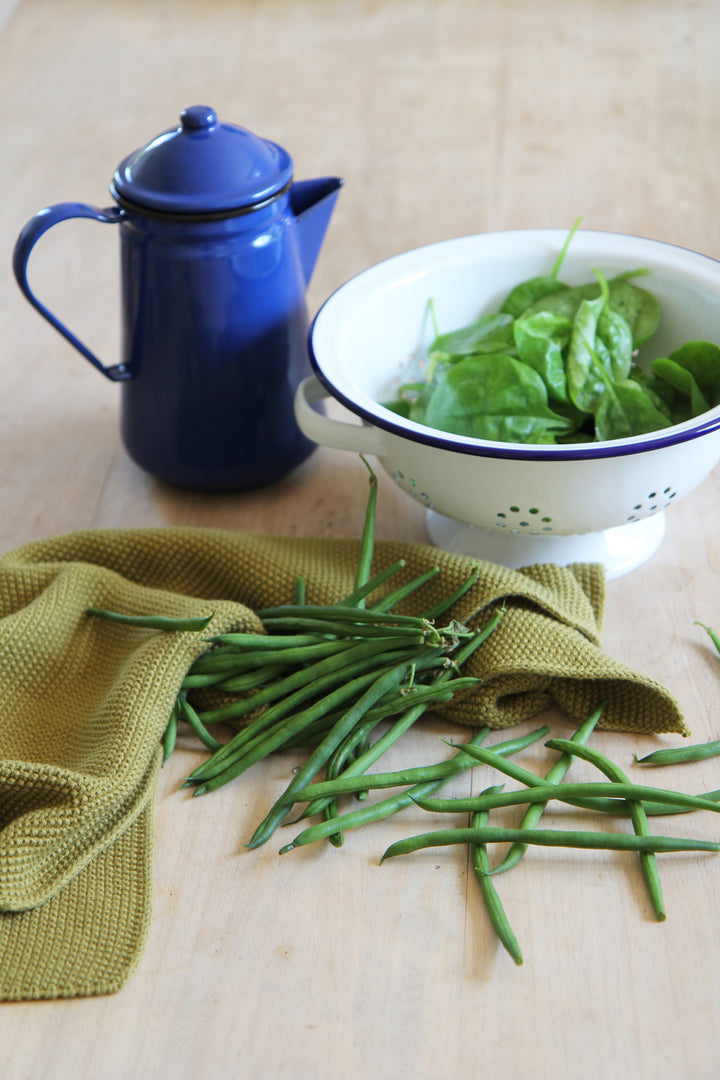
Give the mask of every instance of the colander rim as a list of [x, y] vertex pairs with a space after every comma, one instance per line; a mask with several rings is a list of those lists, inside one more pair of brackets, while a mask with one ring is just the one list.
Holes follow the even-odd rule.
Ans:
[[[419, 425], [410, 426], [409, 421], [387, 419], [359, 405], [336, 388], [318, 366], [311, 351], [311, 365], [318, 380], [331, 395], [351, 412], [367, 423], [397, 436], [438, 449], [474, 456], [518, 460], [588, 460], [633, 455], [678, 445], [702, 437], [720, 429], [720, 406], [705, 414], [693, 426], [677, 425], [662, 430], [663, 436], [636, 436], [630, 439], [601, 442], [557, 445], [500, 443], [457, 436], [453, 439], [445, 433]], [[391, 416], [390, 411], [382, 409]]]
[[[392, 255], [360, 271], [335, 289], [322, 304], [311, 321], [308, 333], [308, 352], [311, 369], [325, 390], [342, 405], [366, 423], [401, 438], [442, 450], [473, 456], [517, 460], [553, 460], [558, 461], [587, 460], [627, 456], [668, 448], [703, 437], [720, 429], [720, 405], [692, 419], [671, 427], [626, 439], [600, 442], [565, 444], [517, 444], [478, 439], [446, 433], [402, 418], [375, 401], [372, 409], [364, 406], [339, 389], [321, 365], [315, 349], [315, 330], [325, 311], [345, 288], [367, 274], [391, 263], [427, 249], [437, 248], [473, 237], [457, 237], [435, 242]], [[582, 232], [638, 240], [646, 244], [675, 249], [719, 266], [720, 260], [677, 244], [626, 233], [615, 233], [603, 230], [582, 230]], [[539, 233], [565, 235], [566, 230], [540, 229], [490, 230], [477, 236], [499, 236], [504, 234]]]

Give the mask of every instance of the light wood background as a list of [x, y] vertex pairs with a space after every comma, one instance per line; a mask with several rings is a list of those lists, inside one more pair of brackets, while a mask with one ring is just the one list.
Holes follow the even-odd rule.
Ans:
[[[20, 227], [41, 205], [71, 199], [108, 205], [107, 182], [121, 157], [172, 124], [183, 107], [200, 102], [288, 147], [300, 178], [337, 173], [346, 179], [311, 288], [311, 309], [353, 273], [403, 249], [465, 233], [533, 226], [567, 227], [580, 214], [586, 227], [644, 235], [720, 256], [720, 4], [709, 0], [411, 0], [23, 0], [9, 9], [0, 37], [0, 549], [80, 527], [194, 524], [258, 533], [358, 536], [365, 507], [366, 472], [355, 456], [322, 449], [284, 482], [250, 494], [216, 497], [175, 493], [145, 476], [126, 458], [117, 433], [117, 387], [99, 376], [29, 308], [10, 278], [10, 253]], [[377, 866], [386, 844], [418, 830], [420, 811], [347, 837], [344, 849], [317, 847], [278, 858], [275, 845], [247, 854], [241, 845], [287, 776], [293, 761], [281, 755], [210, 799], [189, 801], [176, 786], [199, 756], [188, 740], [163, 772], [157, 803], [154, 914], [146, 953], [127, 987], [113, 998], [0, 1006], [0, 1042], [4, 1080], [139, 1080], [149, 1076], [325, 1080], [582, 1075], [587, 1080], [716, 1080], [720, 1066], [720, 864], [715, 857], [667, 857], [662, 864], [669, 920], [655, 923], [634, 860], [595, 853], [535, 852], [497, 884], [526, 956], [516, 969], [493, 937], [464, 853], [447, 849]], [[694, 620], [720, 624], [720, 474], [716, 473], [669, 514], [666, 541], [651, 563], [609, 586], [605, 648], [632, 666], [665, 682], [680, 699], [696, 741], [720, 737], [720, 662]], [[118, 349], [117, 239], [113, 232], [79, 221], [46, 236], [32, 263], [35, 289], [110, 364]], [[381, 477], [377, 537], [425, 541], [425, 525], [419, 507]], [[402, 743], [390, 764], [437, 760], [442, 723], [430, 723]], [[720, 787], [720, 765], [710, 762], [664, 772], [661, 782], [692, 790]], [[603, 735], [596, 743], [627, 768], [653, 741]], [[696, 819], [693, 835], [718, 836], [717, 822]], [[542, 748], [523, 757], [530, 768], [548, 765]], [[561, 715], [548, 714], [555, 734], [571, 731]]]

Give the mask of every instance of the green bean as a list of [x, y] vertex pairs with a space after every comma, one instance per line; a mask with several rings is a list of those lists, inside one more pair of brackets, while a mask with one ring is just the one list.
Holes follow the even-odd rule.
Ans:
[[[604, 709], [604, 703], [597, 707], [571, 737], [574, 742], [585, 743], [595, 729]], [[547, 784], [558, 784], [563, 780], [574, 760], [570, 754], [563, 754], [547, 773], [544, 779]], [[495, 868], [494, 873], [500, 873], [505, 872], [515, 866], [522, 858], [527, 850], [527, 845], [515, 844], [511, 846], [501, 864]], [[541, 803], [530, 804], [523, 818], [520, 827], [529, 829], [537, 826], [545, 809], [545, 805]]]
[[417, 630], [426, 630], [429, 620], [421, 616], [405, 615], [353, 608], [349, 608], [339, 605], [318, 606], [314, 605], [280, 605], [273, 608], [259, 609], [256, 613], [263, 622], [287, 618], [328, 619], [336, 619], [345, 624], [349, 624], [354, 632], [356, 624], [361, 625], [368, 624], [376, 627], [401, 628]]
[[503, 756], [497, 754], [497, 747], [493, 749], [468, 745], [465, 752], [481, 763], [492, 766], [506, 775], [530, 787], [535, 786], [544, 786], [544, 780], [532, 772], [510, 761], [505, 761]]
[[695, 624], [701, 627], [706, 631], [717, 650], [720, 654], [720, 638], [716, 632], [710, 627], [701, 622], [697, 621]]
[[479, 574], [479, 567], [475, 564], [474, 570], [466, 582], [461, 585], [457, 590], [443, 600], [424, 612], [425, 618], [432, 620], [443, 614], [462, 598], [472, 587], [477, 581]]
[[167, 631], [201, 631], [205, 629], [215, 614], [213, 611], [208, 617], [174, 617], [158, 615], [132, 615], [114, 612], [108, 610], [91, 607], [87, 609], [87, 614], [134, 627]]
[[[330, 800], [323, 810], [324, 820], [328, 822], [332, 821], [338, 817], [338, 809], [336, 801]], [[344, 834], [340, 831], [336, 832], [331, 832], [328, 836], [328, 840], [336, 847], [342, 846], [344, 842]]]
[[[503, 615], [502, 609], [496, 613], [483, 628], [474, 632], [470, 639], [459, 646], [455, 659], [443, 670], [429, 686], [401, 692], [401, 697], [394, 702], [383, 702], [379, 711], [387, 716], [399, 711], [398, 705], [413, 699], [418, 712], [402, 729], [389, 731], [370, 753], [374, 756], [362, 763], [363, 769], [369, 767], [429, 706], [444, 700], [450, 700], [456, 691], [473, 685], [477, 680], [464, 677], [465, 681], [459, 686], [454, 674], [455, 667], [460, 668], [472, 654], [490, 635], [497, 627]], [[442, 693], [440, 687], [454, 677], [455, 690], [446, 695]], [[440, 657], [443, 653], [439, 651], [435, 654]], [[372, 710], [367, 716], [373, 716]]]
[[176, 701], [173, 706], [163, 738], [163, 754], [162, 765], [164, 766], [173, 753], [176, 744], [178, 723], [178, 707]]
[[[288, 635], [230, 632], [216, 635], [206, 640], [221, 646], [227, 646], [233, 649], [236, 655], [239, 648], [246, 652], [253, 649], [274, 649], [283, 650], [287, 648], [302, 647], [326, 642], [327, 638], [321, 634], [292, 634]], [[206, 653], [205, 657], [214, 653]]]
[[[372, 728], [368, 725], [363, 729], [361, 729], [361, 737], [352, 748], [352, 762], [363, 759], [369, 752], [371, 747], [370, 734]], [[363, 801], [367, 798], [368, 792], [362, 791], [356, 794], [357, 801]], [[344, 764], [349, 758], [345, 758], [342, 763], [342, 768], [339, 770], [338, 775], [348, 767]]]
[[199, 689], [214, 685], [222, 681], [226, 677], [224, 674], [202, 673], [197, 674], [186, 674], [181, 685], [181, 689], [185, 691], [195, 689]]
[[[593, 764], [613, 782], [628, 783], [628, 778], [622, 769], [604, 755], [593, 748], [573, 744], [566, 740], [549, 740], [548, 746], [580, 757]], [[656, 858], [653, 852], [641, 852], [640, 857], [641, 865], [655, 913], [659, 921], [664, 921], [666, 917]], [[630, 797], [628, 804], [633, 828], [637, 836], [648, 836], [650, 831], [648, 819], [641, 800]], [[657, 794], [653, 796], [657, 801]]]
[[488, 639], [491, 634], [496, 630], [506, 612], [503, 606], [495, 612], [483, 627], [472, 632], [470, 636], [470, 640], [463, 645], [455, 658], [458, 665], [464, 663], [475, 650]]
[[[486, 843], [470, 843], [471, 860], [476, 877], [479, 883], [485, 904], [492, 925], [500, 941], [516, 964], [521, 966], [523, 959], [519, 944], [510, 924], [495, 886], [489, 873], [490, 869]], [[478, 829], [487, 826], [488, 814], [485, 810], [471, 814], [471, 828]], [[486, 788], [484, 794], [488, 795], [501, 793], [502, 785]]]
[[[319, 618], [291, 617], [268, 617], [263, 622], [269, 632], [313, 629], [320, 633], [348, 638], [375, 637], [388, 637], [407, 634], [408, 626], [381, 626], [376, 624], [344, 621]], [[437, 630], [429, 623], [422, 627], [425, 639], [433, 643], [439, 642], [440, 636]]]
[[370, 709], [365, 716], [365, 720], [349, 733], [330, 758], [328, 763], [327, 778], [331, 777], [336, 780], [346, 768], [350, 768], [352, 763], [365, 753], [369, 746], [369, 734], [380, 721], [380, 716], [368, 720]]
[[695, 744], [685, 747], [669, 748], [656, 751], [642, 758], [634, 756], [635, 764], [662, 765], [668, 765], [703, 760], [720, 754], [720, 739], [700, 744]]
[[[496, 744], [491, 748], [494, 756], [502, 760], [529, 747], [544, 737], [548, 730], [547, 725], [543, 725], [524, 735], [511, 738]], [[458, 750], [464, 755], [474, 756], [473, 751], [479, 748], [479, 744], [473, 740], [460, 744], [448, 743], [446, 744]]]
[[[368, 725], [366, 724], [350, 732], [343, 742], [331, 756], [326, 769], [326, 775], [328, 779], [335, 779], [338, 775], [348, 757], [352, 757], [357, 746], [362, 739], [367, 737]], [[337, 799], [333, 798], [325, 800], [322, 810], [323, 818], [327, 821], [337, 818], [339, 814]], [[329, 834], [328, 840], [336, 847], [342, 846], [344, 842], [344, 836], [342, 832]]]
[[311, 748], [319, 743], [331, 728], [339, 716], [339, 712], [325, 714], [310, 722], [300, 731], [288, 738], [283, 744], [283, 751], [301, 748]]
[[213, 686], [224, 691], [228, 690], [228, 683], [232, 682], [232, 693], [240, 693], [255, 689], [275, 679], [287, 670], [285, 664], [268, 664], [240, 675], [232, 675], [228, 676], [228, 672], [217, 674], [187, 674], [181, 684], [181, 691], [187, 691]]
[[691, 810], [706, 810], [720, 812], [718, 803], [705, 798], [672, 791], [617, 781], [583, 782], [565, 784], [549, 784], [503, 793], [492, 797], [481, 795], [445, 799], [417, 798], [413, 800], [423, 809], [435, 813], [479, 812], [514, 805], [541, 804], [545, 801], [556, 801], [575, 805], [577, 800], [604, 798], [622, 801], [652, 799], [660, 805], [681, 806]]
[[193, 707], [189, 702], [185, 694], [181, 693], [177, 698], [179, 714], [179, 718], [187, 722], [198, 739], [208, 748], [214, 751], [220, 748], [223, 744], [213, 737], [207, 730]]
[[[331, 777], [337, 775], [337, 770], [345, 759], [344, 755], [339, 753], [342, 748], [347, 752], [347, 746], [348, 738], [346, 738], [334, 754], [332, 754], [326, 768], [326, 776]], [[322, 810], [324, 820], [329, 821], [339, 816], [337, 800], [331, 799], [327, 800]], [[331, 844], [336, 847], [342, 846], [344, 842], [344, 837], [342, 832], [331, 833], [328, 838]], [[357, 733], [353, 731], [349, 734], [353, 736]]]
[[362, 694], [360, 698], [354, 702], [322, 742], [312, 753], [302, 767], [298, 769], [282, 796], [278, 799], [255, 831], [248, 845], [252, 849], [266, 842], [287, 814], [287, 797], [294, 791], [306, 785], [309, 780], [327, 760], [329, 756], [346, 735], [364, 715], [373, 704], [393, 686], [398, 684], [408, 672], [409, 664], [405, 661], [383, 672]]
[[475, 828], [466, 827], [421, 834], [394, 843], [386, 850], [381, 859], [381, 863], [389, 858], [414, 852], [423, 848], [459, 844], [519, 842], [543, 846], [606, 850], [615, 850], [639, 852], [720, 851], [720, 843], [708, 841], [650, 835], [644, 836], [587, 831], [502, 828], [491, 827]]
[[351, 607], [363, 600], [376, 589], [397, 572], [405, 567], [406, 563], [405, 559], [400, 559], [371, 578], [364, 584], [354, 589], [353, 592], [342, 598], [339, 602], [340, 606], [347, 606]]
[[[309, 707], [318, 701], [325, 701], [327, 693], [356, 676], [361, 678], [361, 683], [354, 681], [353, 686], [361, 686], [363, 676], [367, 681], [373, 677], [366, 660], [360, 659], [350, 666], [344, 666], [341, 671], [331, 672], [262, 708], [244, 727], [236, 731], [221, 750], [195, 769], [192, 778], [197, 780], [205, 771], [219, 771], [216, 767], [221, 758], [235, 757], [247, 748], [256, 744], [274, 730], [279, 732], [286, 723], [295, 723], [294, 718], [301, 714], [305, 715]], [[330, 698], [330, 708], [324, 708], [308, 723], [315, 728], [335, 722], [340, 714], [332, 715], [335, 706]], [[202, 714], [203, 723], [223, 720], [230, 706], [222, 706], [216, 710]], [[394, 660], [403, 657], [406, 653], [383, 653], [385, 659]], [[336, 705], [343, 705], [346, 698], [340, 697]], [[295, 739], [295, 732], [289, 734], [289, 739]]]
[[[281, 664], [285, 667], [304, 665], [329, 656], [338, 655], [357, 645], [358, 641], [352, 639], [334, 640], [326, 640], [312, 645], [293, 648], [244, 651], [233, 650], [231, 654], [221, 656], [221, 663], [216, 666], [224, 678], [231, 677], [233, 669], [237, 673], [267, 664]], [[202, 665], [198, 663], [191, 668], [191, 672], [210, 669], [210, 664]], [[422, 643], [422, 634], [406, 635], [418, 644]], [[209, 659], [213, 656], [212, 652], [206, 655]]]
[[[360, 455], [369, 472], [369, 492], [355, 580], [355, 589], [361, 588], [368, 580], [373, 556], [375, 523], [377, 496], [377, 479], [376, 475], [363, 456]], [[357, 601], [358, 607], [364, 607], [364, 597]]]
[[296, 604], [301, 605], [306, 603], [306, 579], [302, 576], [296, 576], [295, 600]]
[[422, 704], [425, 710], [435, 704], [451, 700], [458, 691], [467, 689], [478, 684], [481, 680], [471, 677], [464, 677], [458, 676], [449, 684], [438, 686], [434, 684], [419, 684], [413, 687], [403, 688], [397, 693], [387, 697], [383, 703], [374, 710], [373, 715], [380, 719], [384, 718], [380, 713], [385, 713], [389, 716], [405, 709], [409, 703]]
[[440, 572], [439, 566], [435, 566], [422, 573], [410, 581], [389, 593], [378, 602], [372, 606], [371, 610], [375, 612], [383, 612], [390, 611], [391, 609], [433, 578]]
[[[235, 670], [241, 657], [247, 655], [253, 658], [248, 665], [250, 667], [256, 664], [255, 658], [257, 651], [242, 653], [236, 648], [225, 645], [221, 645], [204, 653], [195, 660], [188, 669], [188, 673], [197, 674], [220, 674], [225, 676]], [[281, 656], [276, 652], [273, 656], [273, 663], [281, 662]]]
[[[445, 778], [416, 785], [400, 793], [376, 803], [345, 814], [337, 819], [337, 824], [345, 831], [388, 818], [408, 806], [413, 806], [413, 797], [423, 797], [438, 789], [452, 776], [473, 766], [474, 760], [465, 752], [471, 747], [477, 747], [488, 734], [489, 729], [483, 727], [467, 742], [458, 748], [458, 752], [452, 760], [453, 768]], [[508, 740], [495, 746], [494, 751], [496, 756], [516, 753], [543, 737], [549, 730], [544, 726], [527, 735]], [[332, 831], [322, 822], [301, 831], [291, 842], [279, 850], [281, 855], [297, 848], [324, 838]]]
[[[568, 804], [598, 812], [626, 816], [630, 815], [627, 806], [620, 800], [597, 798], [589, 798], [587, 799], [567, 799]], [[642, 801], [647, 816], [664, 816], [688, 813], [699, 807], [672, 805], [651, 801]], [[715, 802], [720, 801], [720, 790], [699, 793], [697, 797]]]

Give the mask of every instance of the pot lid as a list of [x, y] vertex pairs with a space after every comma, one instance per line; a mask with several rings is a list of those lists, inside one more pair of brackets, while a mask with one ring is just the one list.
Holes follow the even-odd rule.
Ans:
[[292, 181], [293, 167], [292, 159], [282, 147], [239, 126], [219, 122], [213, 108], [198, 105], [187, 108], [181, 113], [179, 126], [162, 133], [145, 146], [127, 156], [117, 167], [111, 185], [111, 193], [121, 201], [126, 200], [136, 206], [160, 213], [213, 215], [250, 209], [277, 196]]

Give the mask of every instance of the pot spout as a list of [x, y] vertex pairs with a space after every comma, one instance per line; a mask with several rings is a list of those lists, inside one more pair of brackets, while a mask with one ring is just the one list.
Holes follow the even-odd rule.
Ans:
[[290, 189], [289, 196], [290, 207], [295, 219], [301, 262], [306, 284], [310, 281], [343, 180], [334, 176], [317, 179], [293, 183]]

